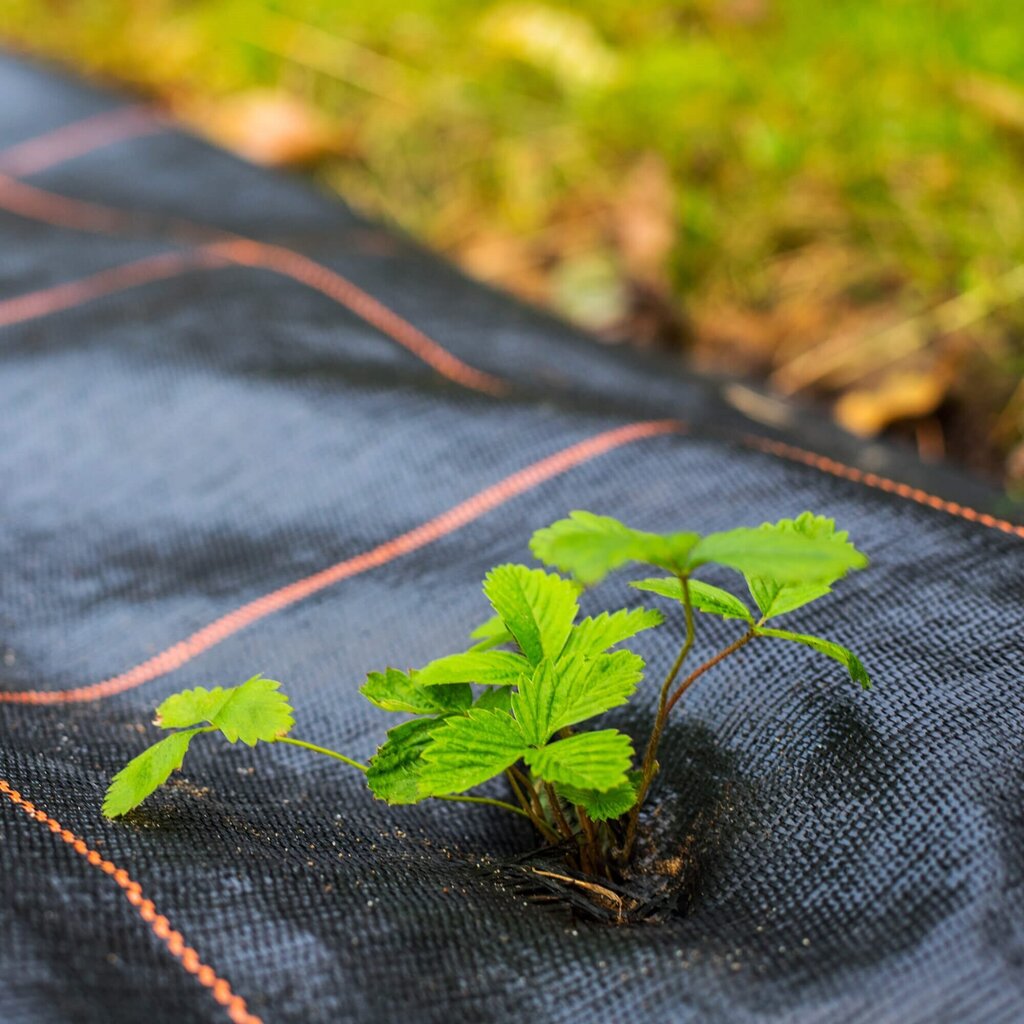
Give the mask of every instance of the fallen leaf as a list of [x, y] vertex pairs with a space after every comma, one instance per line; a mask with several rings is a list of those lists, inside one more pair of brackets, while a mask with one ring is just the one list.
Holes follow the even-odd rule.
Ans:
[[646, 153], [629, 170], [623, 183], [621, 197], [614, 208], [614, 227], [624, 270], [633, 279], [668, 289], [667, 265], [676, 237], [675, 211], [676, 203], [672, 179], [664, 160], [655, 153]]
[[593, 88], [608, 85], [618, 74], [618, 57], [603, 41], [592, 24], [583, 16], [573, 11], [538, 3], [507, 3], [489, 11], [480, 22], [479, 35], [484, 42], [496, 49], [545, 71], [567, 88]]
[[956, 91], [961, 99], [998, 128], [1024, 134], [1024, 91], [1007, 81], [990, 76], [972, 75], [958, 84]]
[[878, 434], [893, 422], [927, 416], [934, 412], [946, 396], [950, 382], [948, 375], [936, 368], [925, 371], [896, 371], [883, 378], [876, 386], [850, 390], [839, 398], [834, 407], [834, 414], [838, 422], [848, 430], [862, 437], [871, 437]]
[[299, 98], [284, 91], [265, 89], [253, 89], [217, 100], [190, 105], [178, 111], [182, 116], [216, 141], [255, 162], [272, 166], [293, 166], [310, 164], [330, 154], [344, 151], [348, 148], [344, 136], [325, 118]]

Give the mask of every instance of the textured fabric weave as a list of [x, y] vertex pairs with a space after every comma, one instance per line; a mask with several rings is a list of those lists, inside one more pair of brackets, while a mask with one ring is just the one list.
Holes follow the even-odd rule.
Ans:
[[[8, 1024], [248, 1022], [560, 1024], [564, 1022], [1015, 1022], [1024, 1019], [1024, 529], [999, 517], [984, 486], [882, 446], [858, 444], [809, 414], [744, 393], [743, 407], [772, 421], [759, 424], [734, 408], [735, 388], [687, 375], [668, 363], [602, 348], [563, 325], [470, 282], [405, 239], [367, 223], [309, 186], [251, 167], [167, 125], [146, 109], [7, 58], [0, 60], [0, 602], [0, 1016]], [[99, 808], [108, 777], [156, 736], [151, 711], [165, 695], [190, 685], [239, 682], [258, 670], [283, 681], [297, 708], [295, 735], [367, 759], [391, 722], [356, 693], [367, 670], [417, 664], [457, 648], [486, 613], [478, 582], [493, 563], [528, 560], [529, 533], [580, 506], [647, 528], [711, 530], [814, 510], [837, 518], [873, 562], [791, 623], [863, 651], [877, 688], [862, 695], [833, 664], [796, 645], [760, 643], [694, 687], [666, 737], [656, 801], [697, 871], [690, 906], [663, 923], [616, 929], [528, 903], [500, 867], [532, 847], [530, 828], [500, 811], [437, 803], [392, 810], [372, 799], [358, 774], [294, 748], [241, 749], [201, 736], [181, 774], [126, 822], [105, 822]], [[638, 604], [639, 596], [614, 577], [583, 599], [589, 609]], [[635, 645], [654, 666], [671, 659], [673, 636], [661, 629]], [[655, 702], [652, 683], [637, 709], [611, 718], [639, 738]], [[710, 625], [696, 653], [710, 653], [732, 634]]]

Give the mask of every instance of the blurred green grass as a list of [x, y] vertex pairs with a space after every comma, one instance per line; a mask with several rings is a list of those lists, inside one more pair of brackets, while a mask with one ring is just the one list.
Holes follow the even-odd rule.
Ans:
[[[865, 433], [891, 429], [911, 437], [928, 458], [948, 454], [1024, 488], [1024, 286], [1015, 271], [1024, 261], [1024, 47], [1019, 7], [1004, 0], [692, 0], [591, 0], [573, 5], [425, 0], [382, 6], [314, 0], [260, 4], [251, 0], [6, 0], [0, 13], [0, 33], [9, 43], [137, 84], [215, 135], [281, 163], [300, 159], [359, 207], [397, 223], [481, 276], [555, 309], [612, 338], [689, 349], [699, 366], [764, 376], [785, 393], [807, 392], [834, 402], [840, 421]], [[303, 130], [275, 134], [258, 115], [283, 99], [303, 115]]]

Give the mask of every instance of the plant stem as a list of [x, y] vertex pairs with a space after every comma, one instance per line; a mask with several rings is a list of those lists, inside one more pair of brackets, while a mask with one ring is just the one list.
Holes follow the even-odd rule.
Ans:
[[369, 770], [368, 766], [338, 752], [287, 736], [283, 736], [278, 738], [273, 742], [286, 743], [309, 750], [316, 753], [334, 758], [365, 773]]
[[679, 686], [668, 701], [666, 714], [670, 712], [689, 687], [703, 674], [726, 658], [740, 649], [748, 643], [757, 635], [753, 626], [747, 632], [706, 662], [693, 671]]
[[491, 798], [460, 795], [445, 795], [433, 797], [436, 799], [454, 802], [489, 805], [507, 810], [528, 820], [535, 824], [531, 815], [527, 814], [524, 810], [510, 803], [496, 799]]
[[556, 843], [560, 843], [560, 838], [557, 833], [553, 831], [544, 819], [535, 812], [540, 807], [534, 808], [514, 774], [514, 769], [510, 768], [505, 772], [513, 792], [523, 808], [523, 812], [530, 820], [536, 829], [547, 839]]
[[[365, 773], [369, 770], [368, 766], [338, 752], [304, 741], [287, 736], [277, 738], [274, 742], [287, 743], [326, 756], [334, 758]], [[504, 809], [533, 821], [532, 816], [522, 809], [504, 801], [483, 797], [452, 795], [434, 797], [443, 800], [493, 806]]]
[[532, 817], [532, 808], [527, 797], [510, 769], [506, 769], [505, 774], [512, 790], [524, 812]]
[[553, 817], [559, 829], [566, 839], [572, 839], [575, 834], [565, 817], [562, 811], [559, 800], [553, 786], [549, 782], [545, 782], [544, 786], [552, 812]]
[[596, 830], [594, 824], [587, 814], [585, 808], [580, 805], [574, 805], [574, 809], [586, 840], [581, 852], [584, 870], [592, 874], [598, 874], [599, 867], [603, 867], [604, 873], [608, 873], [607, 865], [603, 863]]
[[688, 576], [682, 574], [679, 578], [681, 582], [685, 617], [685, 635], [683, 644], [661, 687], [655, 720], [641, 766], [641, 778], [636, 802], [630, 815], [622, 857], [623, 861], [627, 860], [632, 850], [638, 816], [656, 772], [656, 754], [667, 719], [669, 692], [693, 646], [695, 635], [694, 615], [690, 593]]
[[[696, 669], [680, 683], [676, 689], [659, 708], [659, 712], [644, 761], [644, 771], [637, 801], [630, 815], [625, 842], [622, 850], [621, 859], [624, 864], [629, 859], [635, 842], [637, 825], [641, 808], [654, 775], [655, 755], [669, 715], [676, 704], [686, 691], [699, 677], [750, 642], [756, 635], [756, 627], [751, 625], [745, 633]], [[684, 581], [684, 595], [689, 595]], [[674, 680], [672, 672], [668, 679]], [[647, 754], [651, 755], [649, 763]]]
[[685, 634], [684, 643], [674, 663], [662, 685], [659, 702], [659, 714], [665, 704], [669, 690], [691, 650], [694, 643], [695, 633], [694, 613], [690, 593], [688, 576], [684, 575], [679, 577], [681, 584], [683, 597], [682, 601], [685, 615]]
[[542, 822], [547, 826], [547, 831], [552, 835], [556, 835], [556, 841], [560, 841], [554, 831], [547, 822], [545, 815], [536, 790], [530, 781], [520, 769], [513, 765], [509, 770], [512, 775], [518, 780], [521, 786], [528, 795], [530, 801], [537, 819]]
[[508, 769], [509, 777], [518, 781], [521, 791], [525, 793], [532, 810], [531, 819], [538, 830], [548, 841], [557, 845], [562, 842], [562, 837], [555, 830], [547, 820], [537, 793], [530, 781], [520, 769], [514, 765]]

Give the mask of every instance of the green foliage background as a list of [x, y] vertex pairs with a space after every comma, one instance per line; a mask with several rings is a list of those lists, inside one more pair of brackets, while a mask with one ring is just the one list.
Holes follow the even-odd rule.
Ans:
[[[939, 426], [938, 448], [1024, 483], [1024, 400], [1024, 308], [1008, 275], [1024, 261], [1024, 38], [1019, 5], [1005, 0], [731, 0], [590, 0], [575, 4], [431, 0], [386, 4], [307, 0], [272, 3], [253, 0], [6, 0], [0, 9], [0, 34], [10, 42], [142, 85], [217, 135], [236, 109], [219, 105], [259, 88], [303, 105], [325, 132], [309, 154], [318, 174], [357, 204], [393, 220], [471, 269], [610, 335], [693, 348], [701, 364], [769, 375], [782, 388], [835, 398], [851, 390], [894, 392], [877, 419]], [[792, 360], [836, 335], [853, 339], [828, 374], [793, 375]], [[878, 329], [909, 320], [915, 335], [907, 351], [869, 342]], [[931, 317], [937, 305], [967, 295], [968, 323]]]

